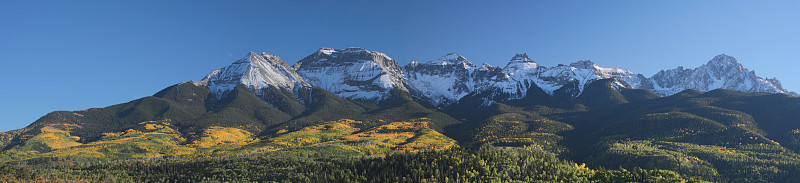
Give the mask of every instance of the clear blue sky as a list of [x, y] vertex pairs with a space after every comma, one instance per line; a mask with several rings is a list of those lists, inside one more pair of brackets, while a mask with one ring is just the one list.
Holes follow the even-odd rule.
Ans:
[[795, 1], [726, 1], [629, 1], [492, 1], [472, 2], [450, 1], [345, 1], [341, 2], [185, 1], [0, 1], [0, 117], [0, 131], [22, 128], [52, 110], [79, 110], [116, 104], [151, 95], [167, 86], [188, 80], [199, 80], [210, 71], [227, 65], [251, 51], [264, 51], [278, 55], [291, 64], [322, 47], [361, 47], [386, 53], [403, 65], [414, 59], [426, 61], [437, 58], [449, 52], [459, 52], [478, 65], [482, 62], [504, 66], [515, 53], [526, 52], [539, 63], [548, 66], [590, 58], [603, 67], [620, 67], [650, 76], [660, 70], [680, 66], [697, 67], [721, 52], [736, 57], [739, 61], [762, 77], [778, 77], [789, 90], [800, 91], [800, 81], [797, 70], [800, 64], [800, 5]]

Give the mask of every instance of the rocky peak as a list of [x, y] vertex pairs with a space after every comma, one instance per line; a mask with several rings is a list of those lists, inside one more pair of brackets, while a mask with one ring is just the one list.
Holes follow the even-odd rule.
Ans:
[[463, 56], [456, 53], [448, 53], [448, 54], [439, 58], [422, 63], [412, 59], [412, 62], [405, 66], [406, 72], [412, 71], [410, 72], [416, 71], [427, 70], [433, 72], [450, 72], [453, 70], [462, 70], [470, 68], [477, 67]]
[[725, 54], [721, 54], [716, 56], [712, 59], [707, 63], [722, 64], [727, 65], [734, 64], [738, 64], [737, 60], [733, 57]]
[[533, 60], [529, 58], [528, 54], [526, 53], [522, 53], [524, 54], [516, 54], [513, 58], [512, 56], [511, 62], [532, 62]]
[[528, 69], [535, 68], [539, 67], [538, 63], [528, 57], [527, 53], [522, 53], [524, 54], [516, 54], [509, 62], [505, 68], [506, 69], [511, 70]]
[[572, 67], [579, 69], [596, 69], [600, 67], [595, 63], [590, 60], [579, 60], [581, 61], [577, 61], [570, 64], [569, 66]]
[[404, 67], [416, 67], [420, 65], [420, 62], [416, 61], [417, 60], [412, 60], [409, 64]]
[[395, 60], [380, 52], [367, 50], [363, 48], [348, 48], [344, 49], [322, 48], [316, 52], [304, 58], [295, 64], [294, 67], [301, 76], [313, 86], [322, 88], [342, 98], [372, 100], [381, 99], [389, 95], [389, 91], [396, 87], [402, 90], [407, 90], [404, 83], [402, 71]]
[[454, 65], [465, 67], [475, 67], [475, 65], [473, 64], [467, 59], [461, 55], [460, 55], [456, 53], [449, 53], [449, 54], [434, 60], [429, 61], [425, 64], [434, 65], [439, 65], [443, 66]]
[[556, 91], [565, 86], [571, 86], [570, 98], [581, 94], [585, 86], [595, 81], [612, 78], [619, 83], [614, 86], [648, 89], [661, 95], [669, 95], [688, 89], [707, 91], [720, 88], [752, 92], [786, 93], [796, 95], [783, 88], [776, 78], [763, 78], [756, 76], [755, 72], [745, 68], [734, 58], [724, 54], [718, 55], [700, 67], [687, 69], [682, 67], [661, 71], [649, 78], [623, 69], [615, 68], [604, 68], [589, 60], [583, 60], [564, 65], [550, 67], [540, 66], [525, 53], [515, 54], [504, 68], [484, 64], [476, 66], [463, 56], [457, 53], [450, 53], [436, 59], [424, 62], [413, 60], [401, 70], [396, 61], [383, 53], [362, 48], [348, 48], [344, 49], [322, 48], [297, 62], [292, 68], [276, 54], [249, 52], [246, 56], [230, 65], [212, 72], [197, 84], [207, 86], [217, 97], [241, 83], [256, 91], [268, 86], [291, 89], [301, 86], [313, 86], [325, 89], [337, 96], [350, 99], [379, 100], [390, 95], [389, 91], [395, 88], [408, 91], [417, 98], [424, 100], [438, 107], [443, 107], [449, 105], [471, 93], [490, 91], [501, 98], [516, 99], [523, 97], [528, 89], [534, 86], [547, 94], [556, 95]]
[[264, 52], [260, 55], [255, 52], [249, 52], [246, 56], [234, 62], [230, 65], [211, 72], [202, 80], [199, 83], [208, 87], [215, 96], [219, 97], [227, 91], [231, 90], [237, 85], [242, 84], [254, 90], [259, 90], [266, 87], [273, 86], [279, 88], [293, 89], [297, 86], [310, 86], [297, 72], [278, 56]]
[[482, 65], [477, 69], [480, 70], [488, 70], [496, 68], [500, 68], [498, 67], [489, 65], [491, 64], [486, 63], [482, 63]]
[[734, 57], [726, 55], [727, 54], [721, 54], [716, 56], [711, 60], [704, 65], [705, 66], [709, 67], [714, 70], [718, 71], [731, 72], [748, 72], [748, 69], [744, 68]]
[[765, 79], [757, 76], [755, 72], [747, 69], [733, 57], [723, 54], [716, 56], [705, 64], [695, 69], [685, 69], [681, 67], [669, 70], [663, 70], [648, 79], [653, 83], [653, 88], [645, 88], [664, 96], [674, 94], [687, 89], [693, 89], [705, 92], [717, 89], [727, 89], [751, 92], [786, 93], [793, 94], [781, 86], [780, 82], [776, 79]]
[[498, 78], [495, 76], [502, 73], [502, 69], [485, 64], [478, 68], [467, 59], [456, 53], [450, 53], [439, 58], [421, 64], [415, 61], [404, 67], [409, 90], [411, 94], [434, 106], [443, 107], [453, 103], [468, 94], [475, 91], [491, 85], [492, 80]]

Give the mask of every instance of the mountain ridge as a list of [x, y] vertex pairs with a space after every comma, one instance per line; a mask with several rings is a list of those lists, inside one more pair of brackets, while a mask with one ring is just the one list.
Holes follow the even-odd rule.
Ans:
[[[570, 98], [578, 97], [582, 92], [584, 87], [596, 80], [612, 78], [617, 79], [617, 86], [628, 88], [646, 89], [662, 96], [672, 95], [687, 89], [694, 89], [702, 91], [709, 91], [720, 88], [751, 92], [784, 93], [795, 96], [799, 94], [786, 90], [776, 78], [766, 79], [757, 76], [754, 71], [750, 71], [732, 57], [724, 54], [716, 56], [706, 64], [694, 69], [683, 69], [680, 65], [677, 69], [663, 70], [649, 77], [620, 68], [604, 68], [590, 60], [582, 60], [573, 62], [568, 65], [561, 64], [550, 67], [539, 65], [525, 53], [513, 56], [506, 66], [500, 69], [494, 76], [504, 76], [499, 78], [491, 78], [493, 82], [482, 86], [491, 85], [487, 87], [471, 87], [471, 92], [484, 92], [479, 90], [497, 90], [495, 95], [504, 95], [506, 99], [500, 100], [510, 100], [522, 98], [531, 85], [537, 86], [551, 96], [560, 95]], [[465, 96], [463, 88], [449, 95], [449, 99], [434, 104], [434, 106], [446, 106], [458, 100], [456, 96]], [[419, 67], [418, 63], [413, 62], [405, 67], [409, 80], [413, 80], [418, 72], [410, 70], [410, 66]], [[566, 94], [559, 94], [553, 93], [559, 89], [572, 91]], [[485, 104], [491, 104], [496, 97], [485, 98]], [[561, 89], [566, 86], [572, 87], [575, 89]], [[455, 88], [445, 88], [451, 91]], [[435, 73], [433, 70], [428, 73]], [[462, 59], [469, 62], [466, 58]]]
[[[383, 53], [356, 47], [342, 49], [322, 48], [290, 66], [278, 56], [264, 52], [260, 55], [251, 52], [245, 57], [224, 68], [213, 71], [196, 84], [206, 86], [218, 97], [240, 82], [257, 92], [268, 86], [291, 91], [297, 88], [320, 87], [342, 98], [379, 102], [389, 95], [393, 87], [408, 92], [422, 102], [440, 109], [451, 105], [470, 93], [484, 93], [491, 89], [496, 96], [488, 96], [483, 103], [488, 105], [498, 100], [503, 101], [523, 98], [529, 88], [535, 85], [549, 95], [561, 98], [574, 98], [579, 96], [585, 87], [597, 80], [612, 78], [616, 79], [615, 87], [647, 89], [662, 96], [672, 95], [687, 89], [694, 89], [705, 92], [720, 88], [751, 92], [784, 93], [797, 97], [797, 93], [786, 90], [776, 78], [766, 79], [758, 76], [746, 68], [733, 57], [723, 54], [716, 56], [705, 64], [693, 69], [686, 69], [680, 66], [675, 69], [662, 70], [650, 77], [620, 68], [604, 68], [590, 60], [582, 60], [550, 67], [539, 65], [525, 53], [515, 54], [503, 68], [484, 63], [477, 66], [458, 53], [449, 53], [439, 58], [423, 62], [414, 60], [401, 68], [395, 60]], [[560, 91], [567, 93], [554, 93]]]

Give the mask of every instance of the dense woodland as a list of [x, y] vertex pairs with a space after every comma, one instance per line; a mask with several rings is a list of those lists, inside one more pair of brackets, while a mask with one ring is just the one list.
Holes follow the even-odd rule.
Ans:
[[291, 151], [242, 156], [235, 156], [201, 159], [166, 157], [130, 160], [105, 161], [52, 158], [34, 159], [22, 162], [26, 165], [6, 164], [0, 165], [0, 177], [2, 181], [47, 180], [93, 180], [113, 182], [196, 182], [200, 181], [221, 182], [231, 181], [246, 182], [435, 182], [699, 182], [697, 179], [683, 177], [674, 171], [635, 169], [601, 170], [589, 169], [584, 165], [558, 159], [551, 154], [524, 150], [502, 150], [488, 146], [475, 150], [456, 148], [440, 151], [427, 151], [416, 153], [394, 153], [384, 157], [344, 156], [334, 152], [321, 151], [310, 154]]

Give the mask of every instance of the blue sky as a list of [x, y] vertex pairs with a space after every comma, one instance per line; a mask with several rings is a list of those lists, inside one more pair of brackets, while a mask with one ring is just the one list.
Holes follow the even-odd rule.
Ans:
[[699, 66], [721, 53], [731, 55], [762, 77], [777, 77], [789, 90], [800, 91], [800, 82], [796, 71], [800, 66], [800, 4], [796, 1], [659, 1], [630, 1], [471, 1], [345, 1], [341, 2], [289, 1], [39, 1], [4, 1], [0, 2], [0, 86], [0, 131], [23, 128], [48, 112], [58, 110], [79, 110], [116, 104], [151, 95], [167, 86], [188, 80], [199, 80], [210, 71], [227, 65], [251, 51], [264, 51], [278, 55], [291, 64], [322, 47], [361, 47], [386, 53], [403, 65], [413, 60], [432, 60], [450, 52], [458, 52], [477, 64], [484, 62], [502, 66], [516, 53], [526, 52], [541, 65], [550, 66], [589, 58], [604, 67], [620, 67], [650, 76], [662, 69]]

